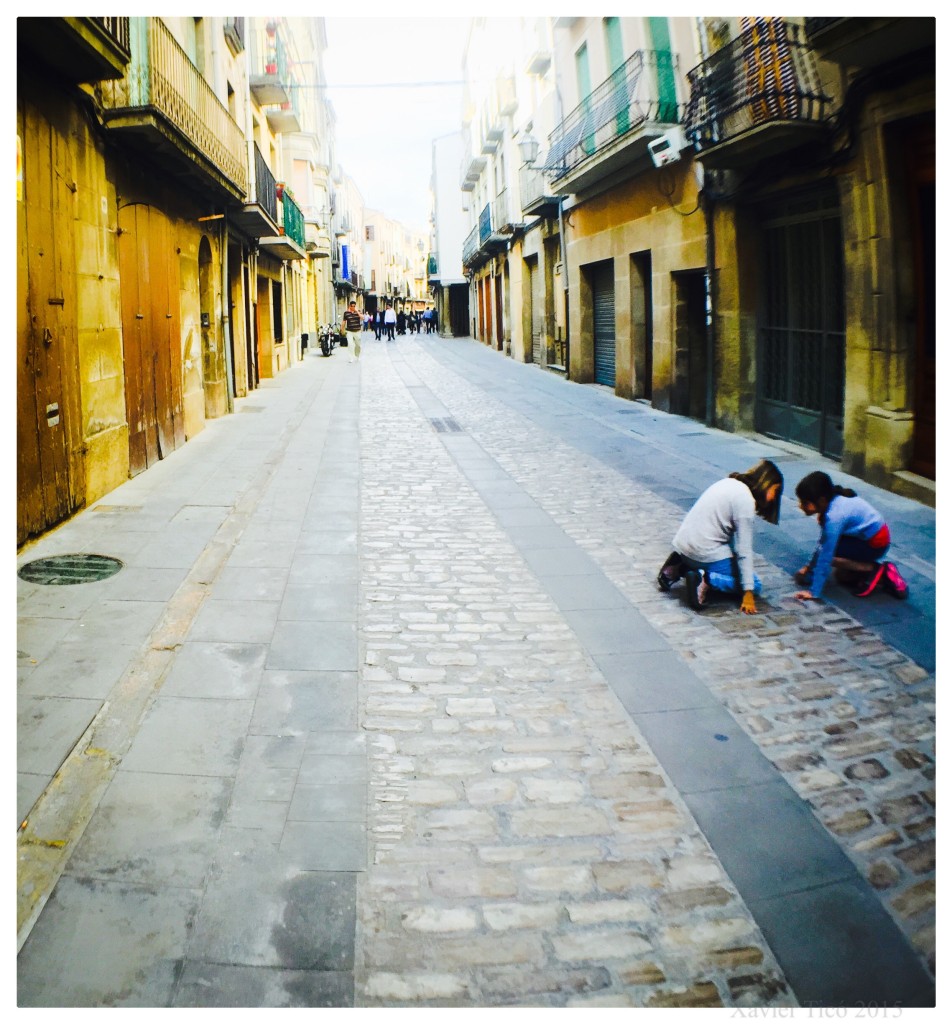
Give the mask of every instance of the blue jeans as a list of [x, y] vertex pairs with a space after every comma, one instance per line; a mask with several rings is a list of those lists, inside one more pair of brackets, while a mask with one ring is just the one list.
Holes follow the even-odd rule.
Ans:
[[[737, 569], [736, 559], [732, 557], [708, 563], [703, 563], [682, 555], [682, 562], [691, 568], [705, 571], [707, 583], [715, 590], [730, 594], [739, 594], [743, 593]], [[753, 580], [753, 594], [760, 595], [762, 588], [762, 582], [755, 573]]]

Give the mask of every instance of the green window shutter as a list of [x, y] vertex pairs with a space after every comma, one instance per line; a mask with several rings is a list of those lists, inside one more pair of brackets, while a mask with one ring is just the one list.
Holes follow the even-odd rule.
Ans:
[[652, 46], [656, 53], [657, 63], [658, 111], [657, 118], [659, 122], [678, 123], [677, 98], [674, 73], [674, 66], [667, 18], [651, 17], [647, 19]]
[[[603, 19], [608, 57], [608, 65], [615, 80], [614, 88], [624, 93], [625, 89], [624, 72], [621, 70], [625, 61], [619, 17], [607, 17]], [[627, 105], [616, 116], [616, 134], [620, 136], [630, 129], [630, 117]]]

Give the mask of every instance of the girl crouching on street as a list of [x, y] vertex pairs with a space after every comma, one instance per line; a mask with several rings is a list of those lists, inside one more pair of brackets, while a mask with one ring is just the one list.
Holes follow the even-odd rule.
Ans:
[[658, 573], [658, 586], [666, 592], [682, 575], [686, 582], [688, 601], [698, 612], [708, 604], [712, 591], [742, 595], [740, 609], [746, 614], [755, 614], [757, 610], [754, 596], [762, 591], [761, 582], [753, 570], [753, 539], [755, 514], [774, 525], [778, 522], [783, 484], [782, 474], [772, 461], [764, 460], [745, 472], [732, 474], [707, 489], [687, 514], [673, 540], [674, 549]]
[[883, 585], [897, 598], [906, 599], [909, 587], [894, 564], [885, 560], [891, 541], [889, 528], [881, 514], [852, 490], [834, 484], [828, 474], [818, 471], [805, 476], [795, 488], [799, 506], [805, 515], [817, 517], [821, 531], [818, 543], [809, 562], [795, 574], [796, 581], [810, 589], [797, 591], [795, 597], [801, 600], [818, 600], [831, 571], [835, 570], [839, 579], [855, 581], [855, 596], [866, 597]]

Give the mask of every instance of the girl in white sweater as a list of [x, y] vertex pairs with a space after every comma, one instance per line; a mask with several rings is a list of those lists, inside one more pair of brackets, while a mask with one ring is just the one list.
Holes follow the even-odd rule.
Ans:
[[753, 547], [754, 517], [758, 516], [774, 524], [778, 522], [783, 480], [780, 470], [770, 460], [763, 460], [743, 473], [734, 473], [712, 485], [702, 494], [687, 514], [673, 540], [673, 550], [658, 574], [658, 586], [666, 592], [680, 577], [685, 579], [689, 604], [700, 612], [707, 604], [712, 590], [733, 594], [742, 594], [740, 610], [748, 615], [757, 611], [754, 595], [760, 593], [761, 583], [753, 571]]

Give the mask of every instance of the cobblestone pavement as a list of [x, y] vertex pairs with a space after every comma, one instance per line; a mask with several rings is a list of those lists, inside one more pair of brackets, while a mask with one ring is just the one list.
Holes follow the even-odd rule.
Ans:
[[[749, 1007], [929, 1005], [935, 966], [934, 682], [930, 644], [908, 645], [915, 662], [881, 640], [885, 619], [897, 645], [932, 631], [929, 593], [921, 588], [907, 605], [864, 606], [867, 628], [833, 604], [799, 606], [783, 570], [797, 529], [760, 533], [766, 601], [752, 619], [724, 604], [698, 616], [653, 581], [683, 510], [684, 487], [670, 488], [657, 474], [691, 437], [687, 472], [718, 473], [752, 442], [651, 413], [648, 434], [617, 431], [617, 399], [504, 359], [468, 340], [406, 339], [365, 344], [360, 362], [310, 357], [235, 405], [240, 414], [214, 421], [187, 446], [19, 552], [17, 562], [78, 551], [114, 555], [124, 567], [108, 580], [52, 588], [18, 579], [18, 1001], [21, 1006], [568, 1006]], [[930, 519], [908, 501], [897, 505], [907, 555], [931, 571]]]
[[801, 606], [792, 599], [792, 582], [770, 564], [757, 565], [769, 599], [758, 617], [742, 617], [728, 605], [697, 617], [676, 594], [660, 595], [653, 580], [682, 514], [674, 506], [504, 409], [408, 339], [393, 351], [369, 348], [362, 379], [362, 703], [370, 756], [369, 867], [358, 898], [358, 1004], [487, 1004], [685, 1006], [794, 1005], [794, 998], [749, 912], [672, 783], [567, 624], [461, 472], [393, 367], [404, 357], [465, 431], [565, 530], [711, 689], [842, 846], [934, 972], [935, 939], [934, 678], [830, 605]]

